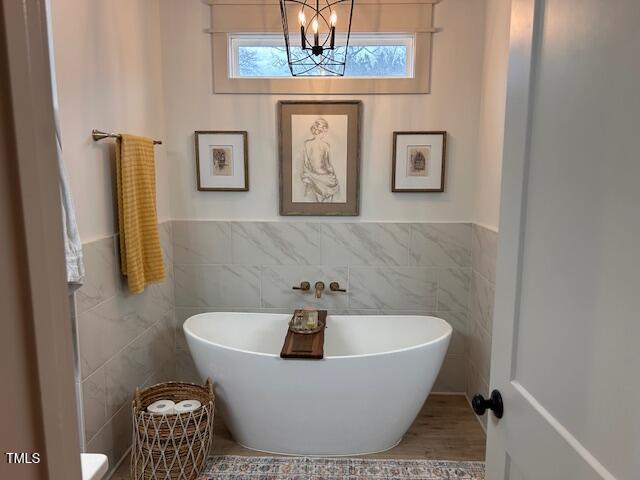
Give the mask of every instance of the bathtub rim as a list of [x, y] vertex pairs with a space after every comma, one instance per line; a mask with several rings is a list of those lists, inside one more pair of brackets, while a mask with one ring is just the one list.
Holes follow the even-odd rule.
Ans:
[[[441, 318], [430, 315], [376, 315], [376, 317], [386, 317], [425, 318], [438, 320], [447, 327], [447, 331], [443, 334], [429, 341], [403, 348], [380, 352], [349, 355], [340, 355], [326, 356], [321, 360], [355, 359], [390, 355], [415, 350], [439, 343], [448, 338], [450, 339], [453, 333], [453, 328], [450, 323]], [[281, 315], [288, 316], [288, 314], [274, 313], [238, 312], [230, 312], [217, 311], [213, 312], [205, 312], [190, 316], [182, 323], [182, 329], [186, 337], [190, 336], [212, 346], [235, 352], [256, 356], [281, 359], [280, 354], [266, 353], [242, 349], [221, 344], [214, 342], [196, 334], [191, 330], [187, 328], [187, 325], [192, 319], [213, 314], [223, 314], [230, 313], [235, 315], [244, 313], [248, 314], [274, 316]], [[370, 315], [333, 315], [344, 317], [367, 317]], [[309, 361], [305, 359], [286, 359], [289, 361]]]

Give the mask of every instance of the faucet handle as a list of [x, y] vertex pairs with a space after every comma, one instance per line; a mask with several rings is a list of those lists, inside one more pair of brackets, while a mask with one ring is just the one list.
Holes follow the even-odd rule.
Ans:
[[329, 286], [331, 291], [334, 292], [345, 292], [348, 290], [340, 288], [340, 286], [338, 282], [331, 282]]
[[310, 282], [306, 281], [302, 281], [299, 286], [293, 286], [292, 289], [294, 290], [309, 291], [311, 287]]

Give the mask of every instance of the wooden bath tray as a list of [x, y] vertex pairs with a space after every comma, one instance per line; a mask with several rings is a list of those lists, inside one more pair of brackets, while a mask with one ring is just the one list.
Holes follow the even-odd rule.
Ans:
[[[323, 359], [324, 355], [324, 327], [320, 332], [312, 334], [301, 334], [295, 333], [288, 329], [282, 350], [280, 356], [285, 359]], [[318, 318], [324, 322], [326, 328], [327, 310], [318, 310]], [[298, 311], [294, 311], [294, 318], [297, 312]]]

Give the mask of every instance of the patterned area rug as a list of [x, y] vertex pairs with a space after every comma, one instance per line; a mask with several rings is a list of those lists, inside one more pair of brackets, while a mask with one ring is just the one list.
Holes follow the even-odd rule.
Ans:
[[198, 480], [236, 479], [259, 480], [265, 479], [292, 480], [337, 480], [390, 479], [433, 480], [484, 480], [484, 464], [480, 462], [421, 460], [399, 460], [348, 458], [279, 457], [217, 456], [209, 457], [206, 467]]

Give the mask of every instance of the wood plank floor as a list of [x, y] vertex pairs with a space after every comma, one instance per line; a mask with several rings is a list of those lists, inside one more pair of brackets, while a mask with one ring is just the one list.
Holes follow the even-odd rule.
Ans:
[[[436, 395], [430, 396], [418, 416], [400, 444], [387, 452], [364, 456], [364, 458], [422, 459], [484, 461], [486, 437], [484, 432], [464, 396], [458, 395]], [[216, 455], [236, 455], [259, 456], [267, 454], [246, 449], [235, 443], [221, 420], [216, 419], [214, 425], [214, 437], [212, 453]], [[128, 479], [129, 462], [126, 458], [111, 480], [123, 480]]]

